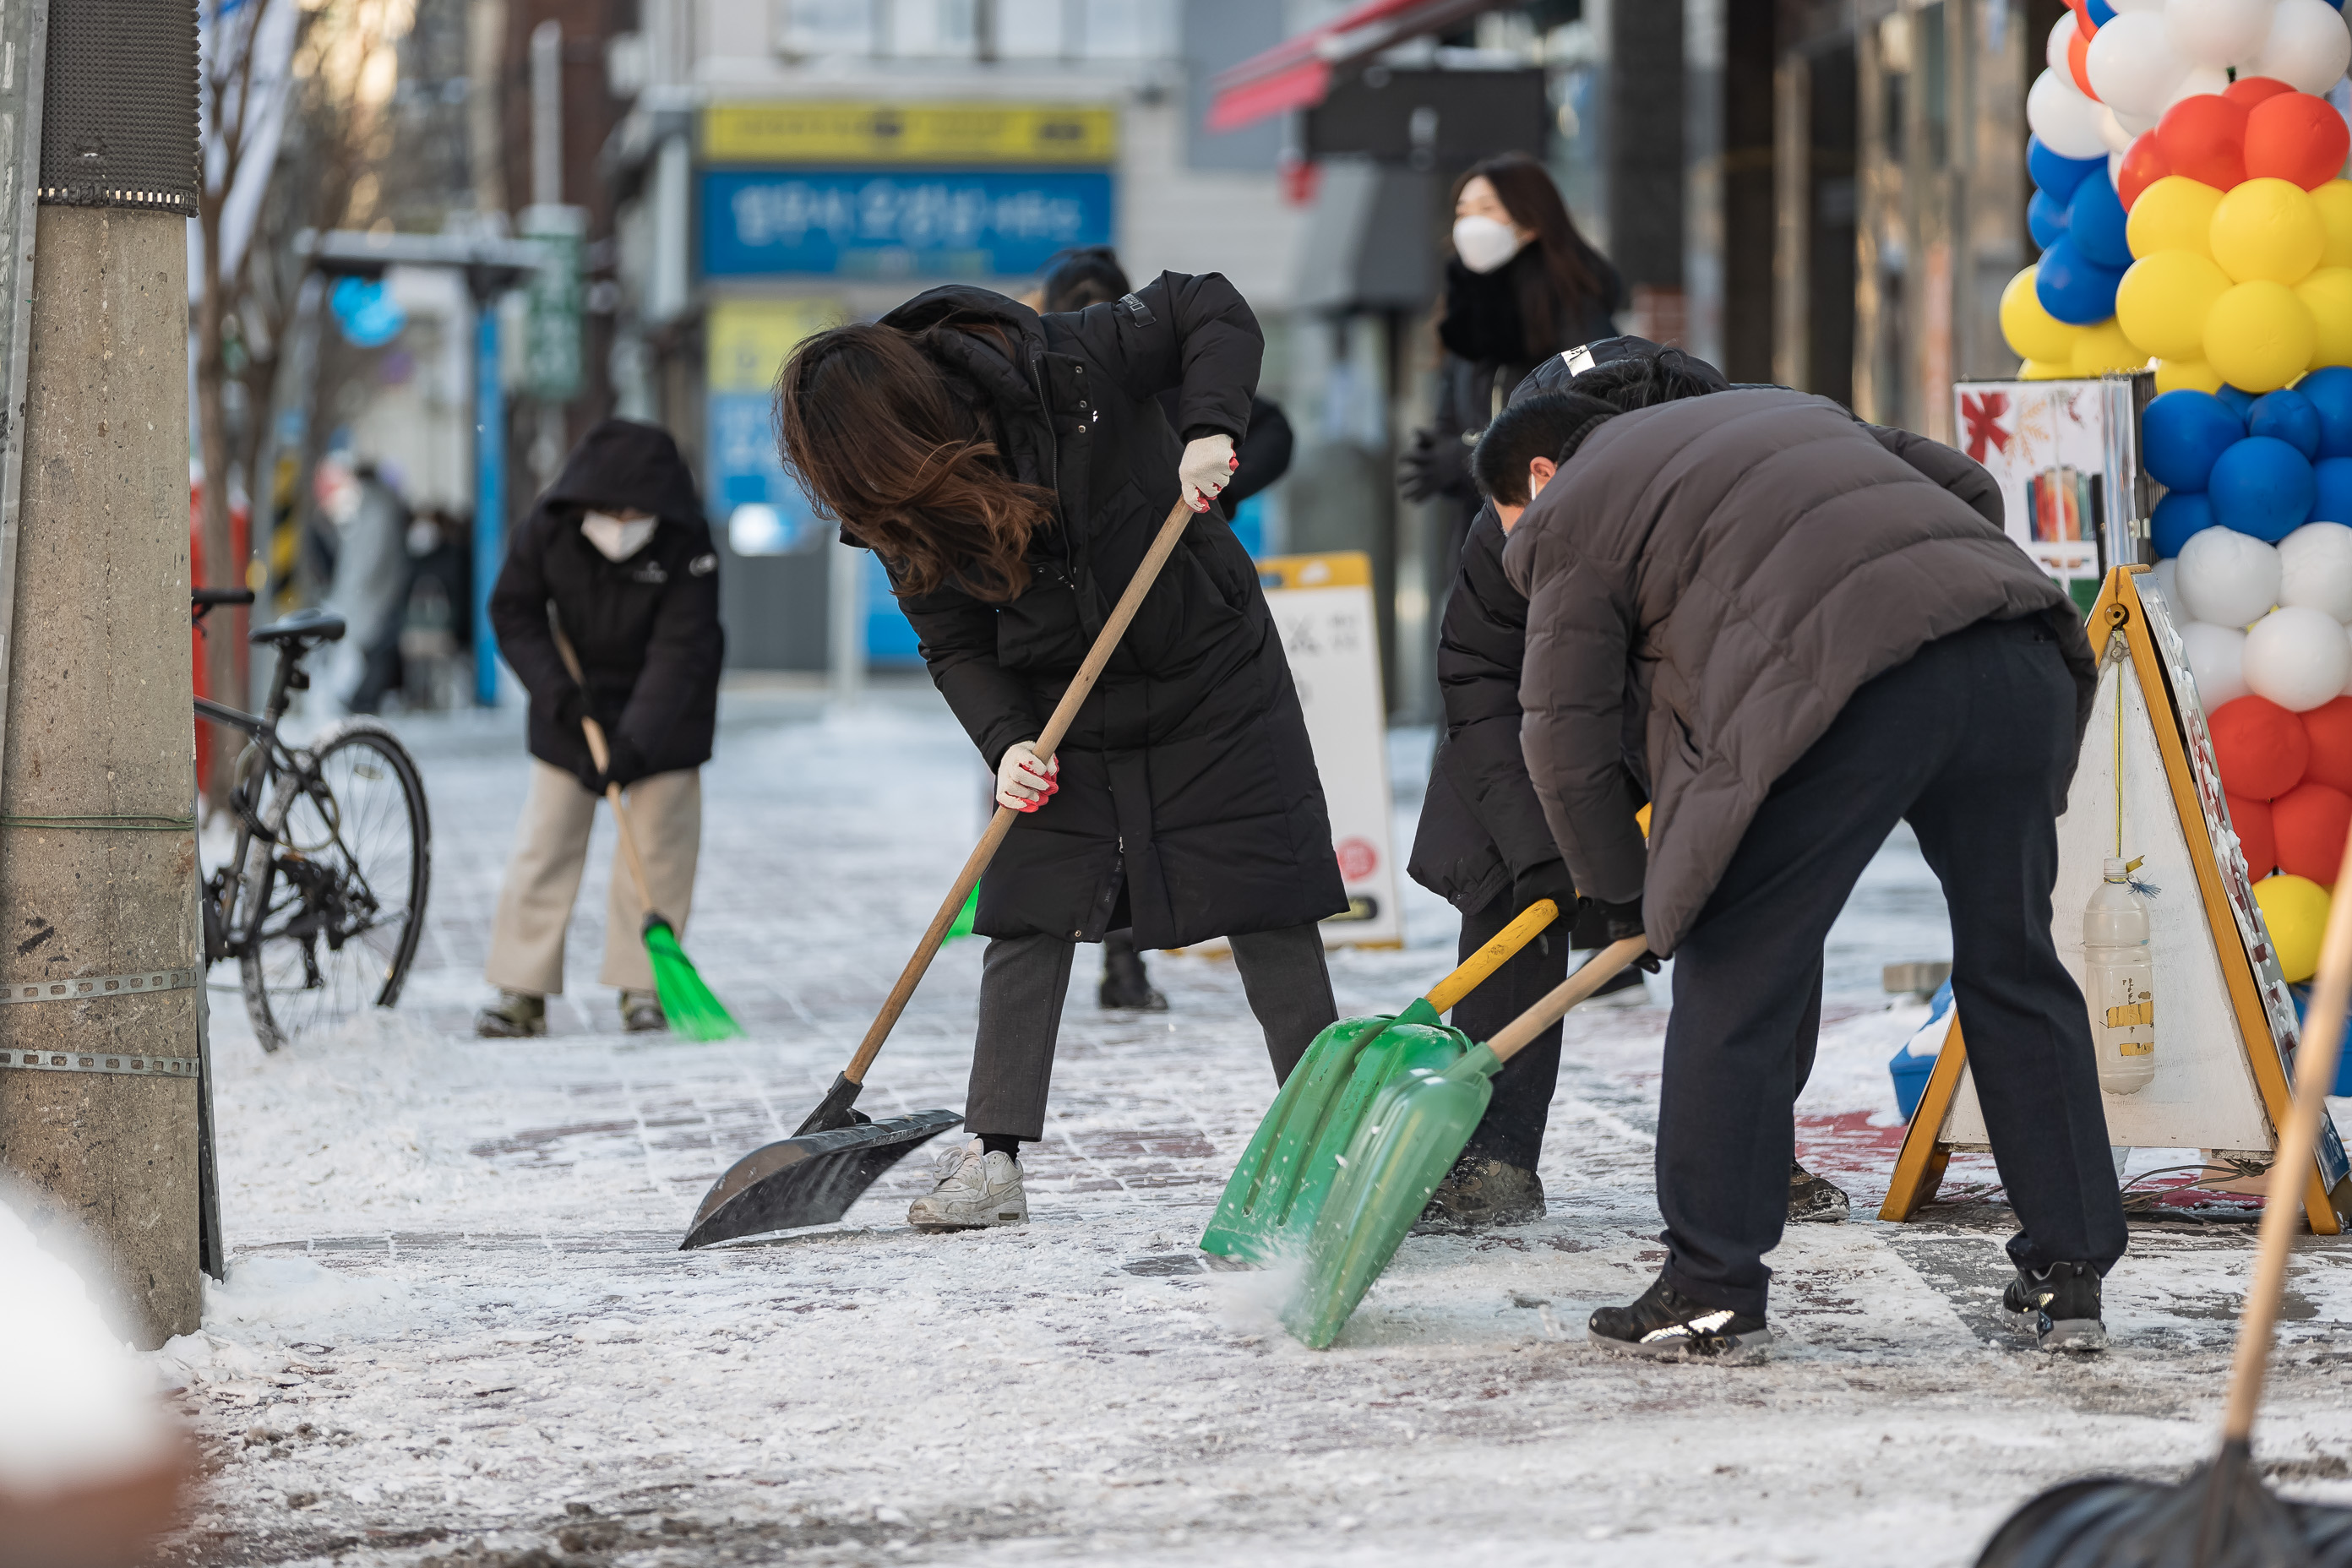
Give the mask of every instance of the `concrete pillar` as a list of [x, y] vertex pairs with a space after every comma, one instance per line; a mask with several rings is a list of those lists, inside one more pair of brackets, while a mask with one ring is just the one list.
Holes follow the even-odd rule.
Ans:
[[197, 1079], [177, 1065], [197, 1057], [194, 838], [187, 823], [194, 788], [188, 597], [186, 220], [178, 212], [45, 205], [38, 216], [5, 753], [0, 765], [0, 979], [12, 994], [79, 979], [118, 979], [114, 992], [0, 1005], [0, 1166], [87, 1233], [110, 1263], [133, 1338], [149, 1348], [200, 1321]]

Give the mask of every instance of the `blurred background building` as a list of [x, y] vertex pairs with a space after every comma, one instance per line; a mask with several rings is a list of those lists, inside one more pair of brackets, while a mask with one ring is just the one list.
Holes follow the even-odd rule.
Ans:
[[[1451, 534], [1435, 508], [1397, 499], [1395, 455], [1428, 418], [1451, 184], [1476, 158], [1522, 149], [1549, 164], [1580, 226], [1629, 285], [1619, 329], [1680, 342], [1744, 381], [1780, 381], [1841, 398], [1864, 417], [1948, 436], [1951, 381], [2013, 370], [1995, 321], [2000, 289], [2025, 260], [2024, 99], [2060, 0], [421, 0], [385, 19], [354, 84], [380, 98], [357, 170], [318, 229], [539, 236], [568, 259], [499, 303], [504, 527], [593, 421], [612, 413], [669, 426], [695, 461], [724, 552], [730, 658], [740, 668], [818, 671], [826, 664], [830, 540], [776, 463], [768, 391], [793, 342], [827, 321], [876, 315], [943, 280], [1025, 292], [1049, 257], [1070, 245], [1115, 244], [1130, 275], [1220, 269], [1246, 293], [1268, 332], [1265, 391], [1286, 406], [1300, 444], [1291, 472], [1236, 522], [1259, 551], [1365, 549], [1376, 562], [1391, 709], [1433, 712], [1431, 654]], [[445, 547], [462, 563], [482, 499], [478, 306], [458, 269], [393, 267], [372, 292], [305, 285], [323, 303], [310, 348], [294, 316], [271, 448], [278, 580], [304, 582], [300, 539], [320, 540], [312, 470], [334, 457], [381, 478], [421, 521], [415, 559]], [[863, 637], [877, 665], [914, 663], [913, 638], [873, 572]], [[475, 584], [444, 576], [446, 648], [454, 658]], [[442, 700], [458, 687], [408, 681], [411, 700]]]

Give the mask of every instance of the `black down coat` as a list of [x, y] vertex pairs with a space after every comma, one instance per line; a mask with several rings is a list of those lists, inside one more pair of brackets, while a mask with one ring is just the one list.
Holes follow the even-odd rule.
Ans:
[[[1147, 949], [1311, 923], [1347, 908], [1324, 801], [1298, 697], [1253, 563], [1216, 510], [1193, 518], [1059, 751], [1061, 789], [1037, 812], [1020, 816], [982, 883], [975, 930], [995, 938], [1043, 933], [1087, 942], [1123, 923]], [[992, 770], [1012, 743], [1035, 738], [1178, 496], [1179, 429], [1244, 435], [1263, 343], [1247, 304], [1223, 277], [1166, 274], [1118, 301], [1044, 317], [1003, 296], [967, 286], [929, 290], [883, 320], [917, 336], [1023, 481], [1054, 489], [1061, 502], [1059, 525], [1040, 530], [1030, 546], [1031, 586], [1009, 604], [988, 604], [952, 586], [901, 598], [936, 684]], [[1181, 387], [1177, 429], [1162, 414], [1157, 394]]]
[[[589, 781], [596, 776], [576, 717], [583, 699], [555, 648], [547, 615], [551, 601], [586, 674], [585, 710], [601, 721], [612, 744], [616, 781], [699, 766], [710, 757], [724, 640], [719, 616], [718, 560], [691, 476], [668, 433], [651, 426], [608, 418], [590, 430], [511, 542], [488, 610], [502, 654], [530, 692], [529, 748], [533, 756]], [[609, 562], [581, 532], [582, 517], [587, 510], [647, 511], [660, 520], [649, 542], [624, 562]]]

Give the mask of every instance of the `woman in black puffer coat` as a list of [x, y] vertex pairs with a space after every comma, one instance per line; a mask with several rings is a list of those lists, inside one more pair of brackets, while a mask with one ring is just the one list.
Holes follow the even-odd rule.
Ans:
[[[1114, 302], [1045, 317], [1002, 295], [966, 286], [931, 289], [881, 321], [818, 333], [797, 349], [779, 379], [782, 457], [822, 513], [840, 519], [845, 540], [880, 553], [938, 687], [999, 779], [999, 802], [1024, 811], [981, 884], [976, 930], [989, 938], [967, 1121], [973, 1137], [909, 1215], [924, 1228], [966, 1228], [1025, 1220], [1016, 1147], [1040, 1138], [1054, 1045], [1076, 944], [1131, 925], [1139, 946], [1173, 947], [1226, 934], [1279, 1079], [1336, 1014], [1316, 922], [1347, 907], [1302, 710], [1253, 564], [1214, 506], [1245, 429], [1263, 342], [1248, 306], [1222, 277], [1167, 275]], [[1191, 523], [1055, 759], [1030, 749], [1181, 489], [1202, 514]], [[1172, 428], [1157, 395], [1181, 388]]]

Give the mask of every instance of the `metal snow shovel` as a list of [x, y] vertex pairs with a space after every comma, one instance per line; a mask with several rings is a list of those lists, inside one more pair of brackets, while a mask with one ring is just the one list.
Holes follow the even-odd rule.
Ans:
[[1262, 1264], [1293, 1252], [1311, 1230], [1339, 1167], [1336, 1161], [1370, 1100], [1395, 1077], [1438, 1052], [1447, 1063], [1471, 1047], [1465, 1036], [1444, 1026], [1441, 1017], [1559, 918], [1558, 906], [1549, 899], [1538, 900], [1474, 954], [1398, 1015], [1340, 1019], [1319, 1033], [1283, 1085], [1230, 1178], [1215, 1215], [1198, 1245], [1207, 1252]]
[[1306, 1243], [1302, 1275], [1281, 1315], [1285, 1327], [1309, 1348], [1327, 1348], [1389, 1261], [1465, 1147], [1491, 1100], [1493, 1076], [1507, 1060], [1648, 950], [1638, 935], [1613, 942], [1484, 1045], [1471, 1047], [1448, 1061], [1434, 1058], [1413, 1064], [1382, 1089], [1350, 1133], [1328, 1198]]
[[[991, 860], [1021, 813], [1000, 805], [848, 1064], [793, 1137], [760, 1148], [733, 1164], [705, 1195], [680, 1247], [685, 1250], [750, 1235], [835, 1221], [875, 1181], [908, 1152], [963, 1120], [949, 1110], [931, 1110], [875, 1122], [854, 1110], [864, 1078]], [[1182, 532], [1192, 510], [1178, 500], [1033, 747], [1039, 758], [1051, 760]]]
[[[2319, 1116], [2334, 1081], [2352, 991], [2352, 897], [2336, 897], [2330, 907], [2305, 1035], [2296, 1053], [2295, 1095], [2277, 1143], [2265, 1199], [2253, 1276], [2243, 1305], [2219, 1451], [2211, 1460], [2174, 1488], [2116, 1478], [2079, 1480], [2054, 1488], [2028, 1502], [2001, 1527], [1979, 1559], [1979, 1568], [2340, 1568], [2352, 1564], [2352, 1508], [2286, 1502], [2265, 1489], [2251, 1460], [2251, 1431], [2263, 1393], [2293, 1237], [2302, 1215], [2302, 1190], [2312, 1171]], [[2352, 841], [2347, 841], [2336, 888], [2352, 887]]]

